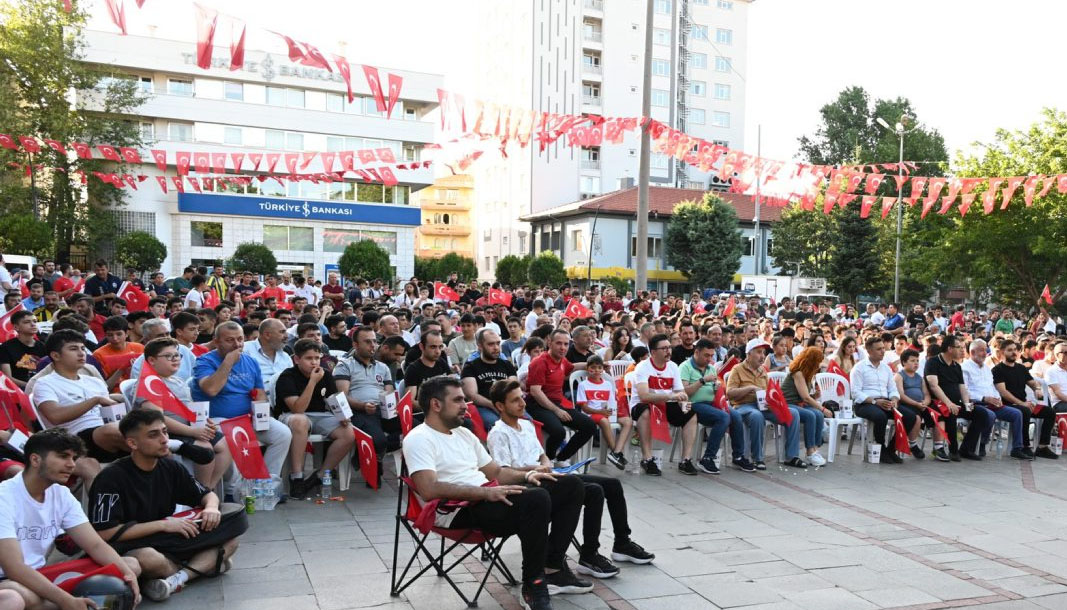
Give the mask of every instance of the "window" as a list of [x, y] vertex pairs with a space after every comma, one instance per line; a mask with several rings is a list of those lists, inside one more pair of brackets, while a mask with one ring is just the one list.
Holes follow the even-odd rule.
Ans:
[[[659, 237], [650, 237], [647, 238], [647, 253], [649, 258], [658, 258], [662, 256], [662, 239]], [[631, 257], [637, 257], [637, 236], [631, 236]]]
[[691, 108], [689, 112], [688, 122], [692, 124], [701, 125], [705, 124], [706, 120], [706, 113], [704, 109]]
[[601, 59], [599, 55], [583, 54], [583, 67], [587, 68], [591, 68], [595, 70], [600, 68], [601, 63]]
[[665, 107], [669, 106], [669, 92], [665, 90], [653, 89], [651, 92], [651, 102], [652, 106], [656, 106]]
[[194, 95], [193, 82], [188, 80], [168, 79], [168, 87], [167, 92], [171, 95], [175, 95], [191, 97]]
[[304, 139], [303, 134], [288, 132], [286, 134], [286, 148], [289, 150], [304, 150]]
[[194, 247], [223, 247], [223, 230], [221, 222], [191, 221], [190, 225], [191, 237], [191, 245]]
[[732, 30], [723, 28], [718, 28], [716, 31], [716, 43], [721, 44], [732, 44], [733, 39], [732, 36]]
[[154, 87], [153, 82], [151, 77], [139, 77], [138, 82], [139, 87], [142, 92], [150, 94], [154, 93]]
[[244, 97], [243, 92], [243, 83], [226, 82], [224, 86], [224, 96], [226, 100], [243, 101]]
[[491, 270], [490, 264], [490, 260], [491, 260], [489, 256], [485, 256], [487, 257], [484, 257], [484, 267], [487, 272]]
[[[600, 177], [596, 176], [582, 176], [580, 179], [580, 193], [585, 194], [600, 194]], [[558, 244], [556, 244], [553, 249], [558, 249]]]
[[263, 243], [272, 250], [305, 251], [314, 251], [313, 235], [314, 231], [309, 227], [296, 227], [273, 225], [263, 225], [264, 234]]
[[654, 44], [663, 45], [671, 45], [671, 31], [668, 29], [654, 28], [653, 33], [653, 40]]
[[303, 150], [304, 146], [303, 141], [303, 134], [291, 132], [285, 132], [277, 130], [265, 130], [265, 143], [267, 148], [279, 150]]
[[696, 190], [705, 190], [704, 183], [700, 181], [688, 181], [686, 184], [686, 188]]
[[193, 140], [193, 127], [191, 124], [181, 123], [168, 123], [168, 139], [172, 141], [189, 142]]
[[742, 256], [753, 256], [753, 238], [751, 237], [742, 235], [740, 238], [741, 242], [741, 252]]
[[224, 143], [231, 145], [243, 145], [243, 131], [241, 127], [234, 127], [228, 126], [224, 128]]
[[772, 248], [773, 240], [768, 238], [765, 242], [766, 255], [769, 257], [773, 256]]
[[693, 25], [691, 29], [691, 37], [695, 40], [703, 40], [707, 41], [709, 38], [709, 30], [707, 26], [699, 25]]
[[413, 121], [418, 120], [418, 116], [416, 108], [404, 108], [404, 120], [408, 120]]
[[689, 63], [689, 67], [693, 69], [707, 69], [707, 55], [702, 53], [693, 53], [690, 57]]
[[326, 105], [327, 111], [334, 112], [344, 112], [344, 96], [341, 94], [327, 93], [326, 98]]
[[732, 62], [730, 58], [722, 56], [717, 56], [715, 59], [715, 71], [720, 72], [728, 72], [732, 71]]
[[717, 0], [717, 8], [724, 10], [733, 10], [733, 0]]
[[671, 0], [654, 0], [654, 9], [655, 13], [660, 14], [671, 14]]
[[715, 145], [721, 146], [725, 148], [729, 148], [729, 141], [727, 140], [714, 140], [711, 142]]
[[145, 122], [143, 121], [139, 123], [139, 127], [142, 139], [147, 142], [155, 141], [154, 124], [150, 122]]
[[265, 144], [268, 149], [273, 149], [280, 150], [285, 148], [285, 133], [281, 131], [271, 130], [265, 130]]
[[340, 229], [323, 229], [323, 251], [328, 252], [343, 252], [346, 246], [350, 243], [366, 240], [373, 241], [391, 254], [396, 254], [397, 236], [396, 232]]
[[585, 252], [584, 235], [584, 231], [581, 229], [576, 229], [571, 231], [571, 240], [574, 250], [578, 252]]
[[653, 59], [652, 64], [652, 74], [655, 76], [670, 76], [670, 64], [669, 60], [659, 59]]
[[706, 82], [702, 81], [691, 81], [690, 84], [689, 90], [692, 95], [701, 97], [706, 96]]
[[709, 4], [709, 0], [693, 0], [692, 3], [693, 5], [706, 6]]
[[445, 199], [448, 201], [459, 201], [459, 189], [447, 189], [445, 192]]
[[668, 169], [668, 159], [667, 155], [658, 153], [652, 153], [650, 156], [650, 167], [653, 169]]
[[403, 160], [408, 162], [420, 160], [420, 147], [415, 144], [407, 144], [403, 146]]
[[268, 86], [266, 89], [266, 101], [268, 105], [283, 106], [285, 105], [285, 88], [273, 87]]
[[377, 103], [373, 97], [366, 97], [362, 99], [364, 104], [363, 114], [370, 116], [384, 116], [384, 111], [377, 111]]
[[730, 100], [732, 92], [730, 85], [726, 84], [716, 83], [714, 86], [714, 98], [718, 100]]
[[712, 125], [716, 127], [729, 128], [730, 126], [730, 113], [721, 111], [712, 111]]
[[266, 97], [268, 105], [296, 107], [301, 108], [305, 107], [305, 95], [303, 89], [296, 89], [280, 87], [272, 87], [268, 86], [266, 89]]

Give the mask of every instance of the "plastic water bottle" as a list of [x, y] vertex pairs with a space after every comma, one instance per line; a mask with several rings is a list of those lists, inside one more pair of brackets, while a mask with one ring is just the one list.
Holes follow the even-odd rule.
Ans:
[[252, 494], [254, 498], [255, 507], [257, 511], [266, 510], [264, 504], [265, 496], [264, 498], [265, 492], [262, 480], [258, 479], [252, 481]]
[[641, 470], [640, 466], [641, 456], [640, 449], [637, 447], [632, 447], [630, 459], [628, 461], [627, 473], [632, 475], [639, 474]]
[[263, 489], [263, 510], [272, 511], [278, 503], [277, 489], [272, 479], [262, 479], [261, 481]]
[[321, 499], [328, 502], [332, 496], [332, 474], [330, 470], [324, 470], [321, 479], [322, 482], [321, 487]]

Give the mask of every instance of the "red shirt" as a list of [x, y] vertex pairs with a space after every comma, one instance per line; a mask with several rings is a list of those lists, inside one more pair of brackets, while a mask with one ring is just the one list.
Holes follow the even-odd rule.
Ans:
[[323, 297], [331, 299], [335, 311], [339, 311], [344, 299], [344, 288], [339, 285], [334, 285], [326, 284], [322, 286]]
[[955, 329], [963, 326], [965, 321], [964, 314], [958, 311], [952, 315], [950, 319], [950, 324], [947, 330], [950, 332], [954, 331]]
[[552, 358], [548, 352], [544, 352], [530, 363], [528, 372], [527, 387], [540, 386], [546, 397], [556, 405], [561, 405], [564, 399], [562, 388], [574, 368], [573, 364], [564, 358], [558, 361]]
[[65, 276], [61, 276], [53, 282], [53, 289], [58, 293], [62, 293], [73, 288], [74, 284], [73, 280]]

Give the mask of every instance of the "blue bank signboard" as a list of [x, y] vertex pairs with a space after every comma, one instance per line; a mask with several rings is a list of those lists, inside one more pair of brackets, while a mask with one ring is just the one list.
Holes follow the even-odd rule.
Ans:
[[418, 207], [401, 205], [371, 204], [240, 195], [230, 195], [195, 193], [178, 193], [178, 212], [190, 213], [215, 214], [321, 221], [333, 221], [411, 226], [419, 226], [421, 221], [421, 212]]

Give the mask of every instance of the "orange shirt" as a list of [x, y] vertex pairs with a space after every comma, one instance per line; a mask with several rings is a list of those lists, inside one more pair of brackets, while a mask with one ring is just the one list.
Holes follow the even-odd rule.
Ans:
[[120, 382], [129, 379], [129, 365], [140, 355], [144, 353], [144, 348], [142, 344], [134, 342], [127, 342], [125, 350], [118, 350], [113, 348], [111, 344], [106, 343], [95, 351], [93, 355], [101, 365], [104, 370], [105, 378], [109, 377], [116, 371], [116, 364], [122, 356], [133, 353], [133, 357], [129, 359], [128, 363], [121, 366], [125, 369], [121, 377]]

